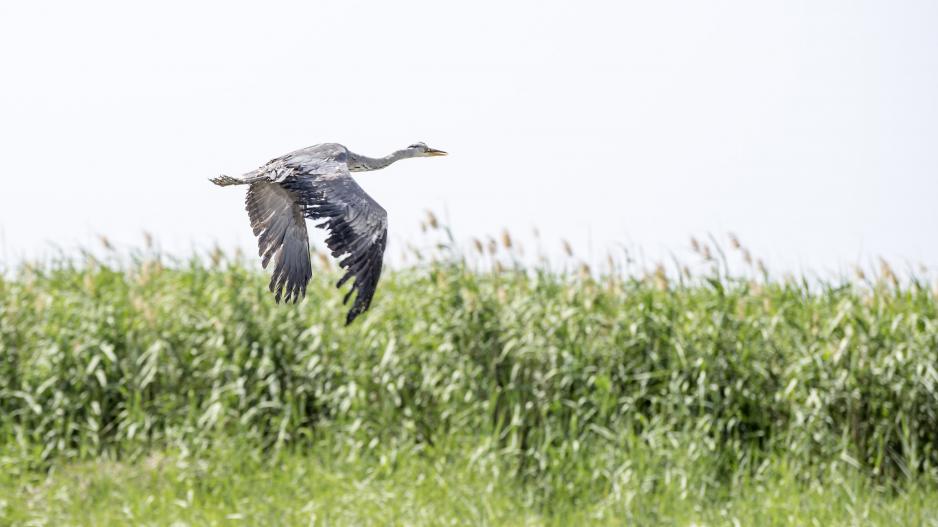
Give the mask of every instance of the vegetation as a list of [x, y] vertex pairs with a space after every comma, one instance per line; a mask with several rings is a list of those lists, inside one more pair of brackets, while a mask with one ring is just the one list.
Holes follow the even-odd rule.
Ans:
[[631, 476], [623, 476], [610, 491], [575, 501], [556, 502], [548, 507], [535, 503], [513, 475], [500, 467], [496, 452], [467, 451], [447, 456], [409, 450], [398, 454], [392, 467], [369, 460], [329, 457], [327, 452], [278, 452], [268, 456], [249, 446], [220, 448], [197, 455], [156, 452], [131, 464], [105, 460], [57, 465], [49, 474], [0, 475], [0, 524], [63, 525], [411, 525], [415, 526], [478, 525], [762, 525], [936, 525], [938, 506], [935, 490], [908, 483], [900, 494], [872, 487], [857, 474], [831, 477], [825, 485], [804, 485], [795, 474], [776, 471], [721, 490], [711, 489], [706, 495], [693, 485], [710, 477], [702, 466], [672, 469], [670, 480], [656, 473], [651, 459], [640, 459], [631, 466]]
[[[682, 523], [742, 524], [935, 523], [938, 498], [938, 298], [923, 278], [900, 281], [886, 265], [876, 278], [776, 280], [759, 263], [730, 276], [716, 250], [695, 242], [704, 270], [626, 272], [611, 261], [608, 271], [557, 272], [518, 264], [519, 249], [506, 234], [501, 244], [482, 244], [456, 258], [451, 247], [415, 266], [385, 274], [371, 312], [346, 328], [332, 270], [323, 262], [301, 305], [275, 305], [266, 289], [266, 276], [244, 261], [219, 254], [172, 263], [152, 250], [22, 266], [0, 282], [0, 523], [113, 523], [122, 521], [262, 524], [291, 523], [407, 524]], [[733, 241], [740, 259], [753, 260]]]

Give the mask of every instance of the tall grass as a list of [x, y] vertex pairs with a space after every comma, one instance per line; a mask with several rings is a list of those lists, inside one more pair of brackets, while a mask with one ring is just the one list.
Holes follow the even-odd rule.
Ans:
[[149, 252], [24, 265], [0, 282], [0, 470], [29, 470], [71, 459], [132, 459], [163, 448], [197, 452], [234, 439], [264, 453], [323, 448], [346, 460], [362, 459], [392, 470], [399, 454], [462, 452], [475, 463], [490, 461], [521, 483], [533, 501], [616, 499], [636, 489], [652, 490], [666, 484], [700, 496], [720, 495], [721, 489], [783, 471], [807, 485], [823, 485], [849, 472], [884, 487], [902, 486], [907, 480], [938, 482], [938, 300], [923, 280], [902, 282], [883, 270], [878, 277], [836, 281], [775, 279], [734, 240], [732, 244], [752, 270], [729, 276], [715, 247], [695, 242], [707, 270], [696, 274], [679, 265], [670, 273], [661, 265], [643, 274], [627, 273], [613, 260], [602, 273], [583, 265], [573, 273], [520, 265], [519, 246], [506, 232], [501, 241], [479, 241], [457, 258], [447, 244], [435, 258], [417, 250], [423, 263], [385, 274], [371, 312], [346, 329], [333, 271], [326, 261], [319, 264], [305, 302], [297, 306], [275, 305], [266, 289], [266, 276], [241, 260], [217, 254], [176, 263]]

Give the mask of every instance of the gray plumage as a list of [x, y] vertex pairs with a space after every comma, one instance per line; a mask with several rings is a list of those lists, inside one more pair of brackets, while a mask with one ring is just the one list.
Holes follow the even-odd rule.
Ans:
[[354, 280], [342, 303], [347, 303], [353, 293], [357, 293], [345, 320], [348, 325], [370, 306], [382, 271], [383, 255], [387, 241], [387, 212], [352, 179], [350, 172], [378, 170], [404, 158], [447, 155], [442, 151], [433, 149], [420, 142], [381, 158], [372, 158], [356, 154], [339, 144], [327, 143], [304, 148], [277, 158], [239, 178], [221, 176], [210, 180], [220, 186], [248, 184], [246, 207], [254, 234], [258, 237], [259, 254], [264, 268], [273, 260], [274, 265], [269, 288], [277, 301], [296, 302], [303, 297], [312, 274], [310, 262], [306, 218], [323, 221], [315, 226], [329, 230], [326, 242], [334, 258], [342, 257], [338, 264], [346, 271], [336, 284], [340, 289], [350, 278]]

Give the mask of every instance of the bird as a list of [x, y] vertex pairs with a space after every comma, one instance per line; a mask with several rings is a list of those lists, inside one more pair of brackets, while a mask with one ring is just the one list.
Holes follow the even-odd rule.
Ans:
[[346, 316], [346, 325], [351, 324], [360, 314], [369, 309], [382, 271], [383, 257], [387, 242], [388, 220], [387, 212], [357, 184], [350, 173], [379, 170], [403, 159], [422, 157], [446, 156], [448, 152], [428, 147], [424, 142], [417, 142], [383, 157], [374, 158], [354, 153], [341, 144], [325, 143], [306, 147], [276, 158], [239, 178], [223, 175], [208, 180], [219, 186], [248, 185], [245, 203], [253, 232], [258, 240], [258, 254], [264, 269], [274, 263], [269, 289], [277, 302], [296, 302], [305, 297], [307, 285], [312, 275], [306, 219], [323, 220], [316, 227], [328, 230], [326, 244], [345, 272], [335, 285], [340, 288], [353, 278], [353, 284], [342, 300], [345, 305], [355, 293], [355, 299]]

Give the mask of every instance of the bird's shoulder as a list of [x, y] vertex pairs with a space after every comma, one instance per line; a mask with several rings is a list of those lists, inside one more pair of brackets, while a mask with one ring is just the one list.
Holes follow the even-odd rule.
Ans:
[[283, 172], [289, 175], [296, 175], [300, 174], [308, 176], [337, 177], [348, 175], [347, 161], [348, 157], [348, 149], [342, 145], [335, 143], [322, 143], [297, 150], [271, 160], [266, 166], [268, 170], [279, 174]]
[[347, 148], [342, 145], [335, 143], [322, 143], [297, 150], [286, 155], [284, 158], [294, 164], [299, 164], [313, 162], [339, 162], [343, 163], [347, 162], [348, 152]]

